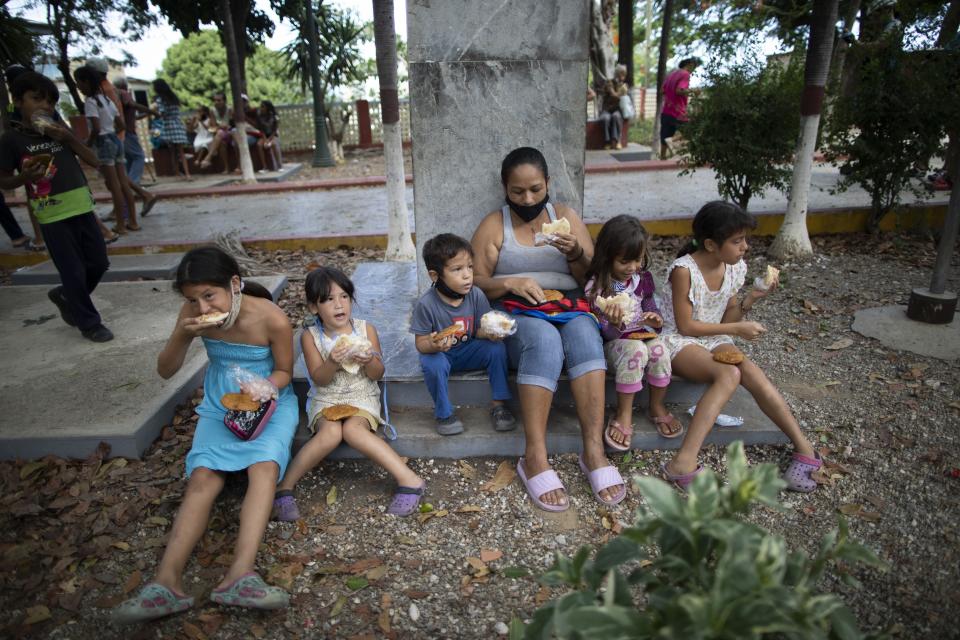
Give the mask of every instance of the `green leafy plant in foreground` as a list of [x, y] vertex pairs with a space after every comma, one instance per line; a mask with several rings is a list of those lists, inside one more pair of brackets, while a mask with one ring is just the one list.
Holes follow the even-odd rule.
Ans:
[[[871, 551], [849, 539], [847, 525], [841, 517], [838, 529], [824, 536], [814, 557], [800, 551], [789, 551], [784, 539], [742, 519], [756, 503], [782, 511], [777, 494], [785, 486], [775, 465], [767, 463], [748, 467], [742, 443], [738, 442], [727, 447], [728, 484], [722, 485], [713, 471], [705, 471], [694, 481], [685, 500], [663, 481], [648, 476], [635, 480], [648, 505], [639, 509], [635, 524], [599, 549], [591, 560], [589, 547], [581, 547], [572, 559], [558, 554], [552, 568], [539, 579], [544, 585], [569, 587], [573, 590], [538, 609], [525, 629], [524, 638], [614, 639], [619, 638], [833, 638], [846, 639], [863, 638], [853, 615], [838, 595], [819, 592], [818, 585], [828, 568], [837, 561], [885, 567]], [[839, 572], [846, 583], [858, 585], [851, 574]]]

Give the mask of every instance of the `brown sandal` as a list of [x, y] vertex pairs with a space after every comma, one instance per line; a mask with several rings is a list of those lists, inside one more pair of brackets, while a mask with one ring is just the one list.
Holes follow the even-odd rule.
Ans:
[[683, 432], [683, 424], [672, 415], [668, 413], [667, 415], [658, 417], [650, 416], [651, 421], [652, 421], [661, 437], [671, 439], [679, 437]]

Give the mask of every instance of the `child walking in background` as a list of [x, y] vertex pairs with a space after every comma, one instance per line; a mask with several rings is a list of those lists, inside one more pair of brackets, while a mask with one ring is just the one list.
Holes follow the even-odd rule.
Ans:
[[189, 170], [188, 162], [183, 147], [189, 144], [187, 133], [180, 112], [180, 100], [167, 82], [161, 79], [157, 79], [151, 84], [155, 93], [154, 108], [151, 113], [159, 120], [160, 132], [159, 138], [162, 143], [168, 145], [172, 152], [174, 167], [180, 158], [185, 178], [188, 182], [193, 180]]
[[115, 233], [123, 235], [129, 230], [138, 232], [141, 228], [137, 220], [135, 199], [126, 175], [124, 145], [115, 132], [124, 128], [124, 124], [113, 102], [102, 94], [99, 73], [88, 67], [80, 67], [74, 73], [78, 88], [85, 96], [84, 111], [90, 130], [90, 139], [93, 143], [104, 179], [112, 197], [114, 218], [116, 222]]
[[[610, 418], [604, 431], [604, 440], [611, 448], [622, 451], [629, 450], [633, 431], [632, 417], [634, 397], [642, 388], [645, 373], [649, 387], [649, 416], [662, 437], [669, 438], [679, 437], [683, 425], [665, 408], [664, 401], [671, 378], [670, 357], [660, 339], [654, 335], [641, 340], [630, 338], [639, 333], [654, 333], [651, 328], [658, 330], [663, 326], [663, 320], [654, 298], [655, 284], [651, 273], [648, 235], [639, 220], [632, 216], [620, 215], [606, 222], [598, 235], [593, 258], [587, 272], [586, 294], [600, 321], [606, 356], [609, 364], [614, 369], [617, 394], [617, 414]], [[626, 293], [630, 301], [628, 309], [633, 317], [624, 318], [624, 306], [612, 305], [602, 312], [597, 303], [598, 295], [606, 298]]]
[[[756, 226], [756, 220], [735, 204], [716, 200], [703, 206], [693, 221], [694, 239], [681, 250], [667, 272], [668, 287], [664, 291], [664, 329], [661, 337], [670, 353], [674, 372], [688, 380], [709, 385], [699, 402], [679, 451], [663, 468], [666, 477], [679, 486], [686, 488], [703, 469], [697, 460], [699, 451], [720, 412], [740, 384], [752, 394], [760, 409], [790, 438], [795, 450], [784, 476], [788, 490], [812, 492], [817, 486], [810, 474], [821, 467], [821, 460], [805, 437], [785, 400], [759, 367], [738, 351], [731, 336], [754, 340], [767, 331], [761, 324], [745, 319], [754, 304], [776, 288], [776, 280], [767, 290], [755, 288], [738, 300], [738, 292], [744, 283], [748, 267], [743, 259], [748, 247], [746, 234]], [[715, 361], [714, 355], [721, 353], [744, 358], [738, 365]]]
[[[301, 518], [292, 492], [296, 483], [343, 441], [393, 475], [399, 486], [386, 513], [405, 517], [416, 512], [426, 484], [376, 432], [380, 419], [380, 391], [377, 382], [385, 374], [377, 332], [372, 325], [363, 320], [353, 318], [354, 285], [343, 272], [336, 268], [320, 267], [308, 274], [305, 284], [307, 307], [317, 321], [302, 332], [301, 343], [310, 385], [307, 410], [309, 428], [314, 435], [298, 452], [279, 486], [274, 498], [274, 518], [283, 521], [294, 521]], [[347, 340], [355, 344], [369, 341], [370, 349], [357, 355]], [[329, 411], [347, 408], [349, 415], [342, 417]], [[337, 344], [342, 335], [349, 338]]]
[[57, 307], [64, 322], [79, 329], [84, 337], [95, 342], [105, 342], [113, 339], [113, 333], [105, 327], [90, 296], [109, 267], [106, 249], [94, 210], [94, 201], [78, 158], [95, 168], [98, 164], [96, 154], [75, 137], [71, 131], [52, 117], [59, 98], [59, 91], [52, 81], [37, 72], [22, 72], [11, 85], [11, 94], [16, 110], [11, 116], [10, 126], [0, 137], [0, 189], [25, 188], [30, 209], [39, 221], [43, 237], [62, 284], [47, 291], [48, 298]]
[[[448, 397], [448, 379], [451, 372], [486, 368], [492, 390], [491, 420], [495, 431], [508, 431], [516, 428], [516, 420], [504, 403], [511, 398], [507, 381], [508, 359], [506, 348], [502, 341], [482, 330], [480, 318], [492, 309], [485, 294], [473, 285], [473, 250], [469, 242], [453, 234], [441, 234], [426, 242], [423, 248], [423, 258], [433, 285], [417, 302], [412, 315], [411, 330], [414, 334], [425, 382], [434, 401], [437, 432], [442, 435], [453, 435], [463, 432], [463, 423], [455, 414]], [[442, 330], [456, 325], [460, 328], [450, 335], [438, 335]]]
[[[187, 252], [177, 270], [174, 287], [184, 298], [173, 332], [157, 359], [157, 371], [162, 378], [169, 379], [180, 369], [194, 339], [200, 336], [210, 361], [204, 377], [204, 397], [197, 409], [199, 418], [186, 461], [187, 487], [154, 580], [113, 611], [113, 619], [120, 623], [143, 622], [192, 608], [195, 599], [187, 595], [182, 574], [193, 549], [204, 535], [214, 501], [224, 486], [226, 472], [245, 471], [249, 481], [239, 514], [239, 530], [229, 570], [209, 597], [213, 603], [256, 609], [277, 609], [287, 607], [290, 597], [283, 589], [267, 585], [255, 571], [256, 556], [269, 520], [273, 492], [289, 461], [292, 442], [299, 420], [298, 401], [290, 384], [293, 368], [293, 336], [289, 320], [262, 285], [242, 281], [239, 266], [230, 255], [215, 247], [200, 247]], [[240, 438], [224, 424], [227, 411], [222, 402], [223, 395], [240, 391], [259, 403], [275, 400], [276, 406], [261, 433], [246, 441]], [[233, 364], [263, 380], [239, 382], [231, 370]], [[227, 318], [211, 321], [205, 316], [224, 313]]]

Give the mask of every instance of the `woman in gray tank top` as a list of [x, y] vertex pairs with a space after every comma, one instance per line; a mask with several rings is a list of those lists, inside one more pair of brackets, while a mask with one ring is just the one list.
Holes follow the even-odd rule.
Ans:
[[[517, 381], [526, 441], [524, 457], [518, 461], [517, 470], [536, 506], [549, 511], [563, 511], [570, 505], [565, 488], [547, 461], [546, 434], [548, 415], [561, 371], [566, 367], [580, 422], [584, 446], [580, 464], [598, 501], [609, 506], [620, 502], [626, 495], [625, 481], [605, 457], [602, 438], [606, 360], [596, 320], [585, 314], [561, 325], [525, 315], [517, 315], [518, 331], [506, 340], [511, 367], [517, 369]], [[525, 147], [513, 150], [502, 162], [501, 177], [507, 197], [504, 207], [485, 216], [473, 236], [474, 260], [474, 281], [494, 303], [510, 293], [536, 305], [545, 301], [544, 289], [570, 290], [581, 287], [594, 250], [590, 235], [578, 214], [567, 206], [549, 203], [549, 177], [545, 157], [536, 149]], [[571, 226], [571, 234], [558, 234], [554, 243], [535, 247], [534, 236], [544, 223], [565, 217]]]

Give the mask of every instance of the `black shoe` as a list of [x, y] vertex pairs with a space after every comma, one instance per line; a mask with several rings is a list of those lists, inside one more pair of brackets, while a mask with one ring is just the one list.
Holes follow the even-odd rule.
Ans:
[[455, 414], [451, 414], [449, 417], [441, 419], [437, 419], [435, 425], [437, 433], [441, 435], [455, 435], [461, 433], [464, 428], [463, 424]]
[[82, 330], [81, 332], [84, 337], [94, 342], [101, 343], [112, 340], [114, 336], [111, 331], [102, 324], [99, 324], [87, 330]]
[[62, 286], [58, 286], [48, 291], [47, 295], [50, 300], [58, 309], [62, 319], [68, 326], [77, 326], [74, 318], [62, 291]]
[[513, 431], [516, 427], [516, 419], [505, 405], [495, 405], [490, 412], [494, 430], [500, 432]]

